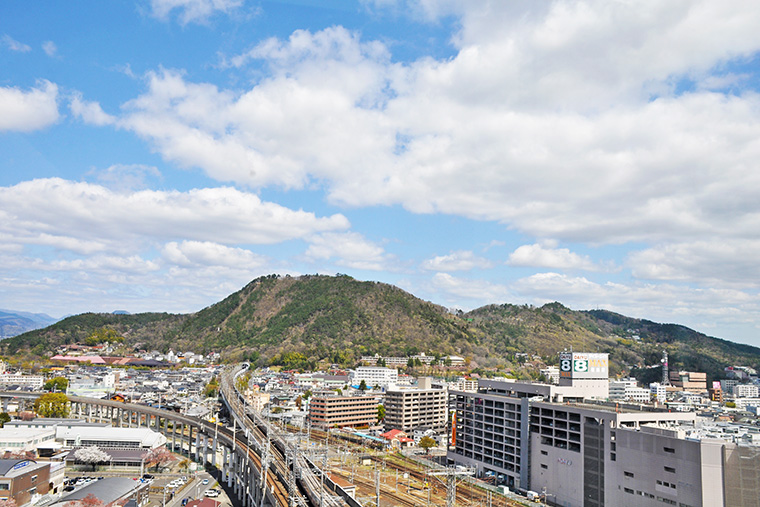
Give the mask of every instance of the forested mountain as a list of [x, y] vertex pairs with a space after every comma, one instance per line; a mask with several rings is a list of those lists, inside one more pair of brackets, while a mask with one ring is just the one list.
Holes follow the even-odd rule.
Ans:
[[61, 344], [83, 342], [97, 331], [106, 328], [123, 337], [125, 345], [132, 348], [201, 352], [218, 351], [229, 361], [251, 360], [260, 364], [279, 364], [291, 367], [312, 367], [324, 362], [353, 366], [361, 355], [410, 355], [423, 352], [434, 356], [457, 355], [465, 357], [471, 367], [497, 368], [515, 371], [523, 359], [514, 357], [518, 353], [541, 355], [544, 360], [556, 364], [556, 353], [565, 349], [610, 353], [612, 374], [634, 373], [641, 377], [656, 377], [661, 369], [646, 367], [658, 365], [662, 350], [668, 350], [672, 367], [707, 372], [716, 379], [727, 364], [760, 367], [760, 349], [713, 338], [679, 325], [654, 323], [604, 311], [573, 311], [555, 302], [538, 308], [527, 305], [489, 305], [463, 314], [422, 300], [394, 286], [376, 282], [360, 282], [346, 275], [286, 277], [272, 275], [258, 278], [225, 299], [194, 314], [176, 315], [157, 313], [135, 314], [84, 314], [67, 318], [53, 325], [0, 342], [3, 354], [48, 357]]

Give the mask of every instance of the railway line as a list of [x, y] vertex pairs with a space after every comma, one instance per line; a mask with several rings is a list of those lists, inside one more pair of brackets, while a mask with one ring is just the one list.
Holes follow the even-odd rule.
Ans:
[[[261, 472], [262, 484], [265, 479], [268, 487], [275, 483], [279, 505], [296, 506], [342, 507], [348, 504], [340, 497], [336, 495], [325, 485], [321, 470], [307, 458], [300, 447], [300, 442], [292, 443], [287, 441], [282, 432], [254, 411], [250, 410], [241, 400], [241, 396], [234, 386], [234, 375], [226, 371], [222, 378], [222, 389], [231, 409], [239, 416], [235, 421], [241, 418], [243, 426], [239, 431], [243, 436], [242, 445], [245, 445], [252, 460]], [[238, 433], [237, 428], [233, 426], [232, 434]], [[284, 504], [280, 503], [282, 496], [287, 500]]]

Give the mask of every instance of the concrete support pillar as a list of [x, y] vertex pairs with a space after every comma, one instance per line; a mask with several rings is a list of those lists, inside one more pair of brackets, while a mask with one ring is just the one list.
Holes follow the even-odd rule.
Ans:
[[201, 462], [200, 459], [200, 435], [199, 428], [195, 427], [195, 437], [196, 461]]
[[212, 466], [216, 467], [217, 463], [218, 438], [216, 436], [212, 438]]

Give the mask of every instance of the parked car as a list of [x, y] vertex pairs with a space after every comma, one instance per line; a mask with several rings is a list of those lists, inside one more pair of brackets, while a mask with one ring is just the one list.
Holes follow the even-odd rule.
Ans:
[[204, 492], [204, 496], [209, 497], [217, 497], [220, 495], [220, 491], [215, 489], [209, 489]]
[[202, 485], [208, 485], [209, 483], [209, 479], [203, 479], [202, 481]]

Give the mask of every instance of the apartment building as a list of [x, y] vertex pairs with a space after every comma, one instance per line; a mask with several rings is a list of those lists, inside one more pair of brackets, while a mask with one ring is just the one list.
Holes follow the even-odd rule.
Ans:
[[398, 372], [395, 368], [375, 367], [358, 367], [352, 371], [351, 379], [352, 385], [359, 385], [363, 380], [368, 387], [373, 387], [377, 386], [384, 387], [398, 383]]
[[351, 426], [352, 427], [376, 424], [378, 412], [378, 402], [374, 396], [352, 396], [318, 395], [311, 398], [309, 404], [309, 421], [313, 427], [325, 429], [330, 428]]
[[758, 386], [753, 384], [738, 384], [733, 387], [733, 393], [735, 397], [740, 398], [757, 398], [760, 394]]
[[419, 378], [418, 387], [409, 389], [389, 388], [386, 392], [384, 405], [386, 410], [385, 421], [385, 430], [394, 429], [409, 433], [422, 428], [430, 429], [436, 432], [444, 431], [447, 424], [448, 398], [446, 389], [432, 387], [432, 380], [428, 378]]

